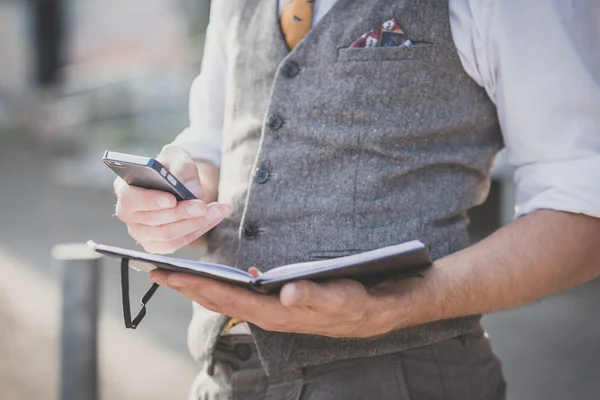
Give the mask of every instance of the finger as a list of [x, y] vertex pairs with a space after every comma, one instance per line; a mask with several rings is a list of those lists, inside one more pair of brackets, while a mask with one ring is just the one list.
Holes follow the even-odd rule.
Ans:
[[142, 211], [161, 210], [173, 208], [177, 205], [177, 200], [172, 194], [155, 190], [151, 190], [127, 185], [120, 188], [117, 194], [118, 199], [116, 209], [117, 215], [120, 219], [121, 215], [129, 215], [135, 212]]
[[207, 215], [207, 206], [202, 200], [190, 200], [178, 202], [174, 208], [156, 211], [143, 211], [137, 212], [124, 216], [124, 222], [140, 224], [152, 226], [158, 226], [168, 224], [186, 219], [203, 217]]
[[161, 286], [167, 286], [167, 281], [168, 277], [172, 272], [159, 269], [155, 269], [149, 273], [149, 279], [154, 282], [160, 285]]
[[[201, 290], [197, 290], [194, 286], [174, 287], [167, 279], [166, 286], [174, 290], [183, 295], [194, 302], [200, 305], [206, 309], [213, 312], [222, 314], [226, 315], [230, 317], [241, 318], [241, 313], [234, 313], [230, 311], [228, 313], [224, 311], [222, 306], [206, 296]], [[248, 319], [243, 319], [246, 321]]]
[[169, 242], [183, 237], [187, 235], [204, 229], [208, 227], [210, 223], [205, 217], [197, 218], [185, 219], [168, 224], [157, 226], [152, 226], [134, 223], [128, 225], [128, 233], [137, 240], [142, 241], [146, 240], [151, 241], [156, 241]]
[[197, 166], [189, 153], [179, 146], [173, 145], [166, 145], [156, 159], [168, 169], [170, 173], [176, 177], [189, 190], [197, 197], [200, 198], [202, 194], [202, 187]]
[[[209, 210], [207, 213], [207, 225], [194, 232], [179, 238], [169, 241], [155, 241], [142, 239], [137, 241], [143, 246], [146, 251], [157, 254], [169, 254], [183, 247], [188, 245], [196, 240], [218, 224], [228, 215], [226, 212], [230, 213], [231, 209], [230, 206], [213, 203], [209, 206]], [[211, 208], [215, 209], [224, 210], [218, 212], [218, 215], [209, 216]], [[210, 218], [215, 218], [211, 220]]]
[[162, 148], [160, 154], [156, 158], [161, 164], [170, 169], [173, 167], [176, 162], [180, 162], [193, 161], [193, 160], [190, 154], [180, 146], [172, 144], [168, 144]]
[[199, 173], [196, 164], [192, 161], [187, 161], [183, 162], [176, 162], [174, 166], [169, 169], [172, 174], [191, 192], [198, 198], [202, 198], [203, 189], [201, 181], [199, 177]]
[[253, 277], [257, 277], [261, 275], [263, 273], [256, 267], [250, 267], [248, 270], [248, 271]]
[[157, 226], [171, 223], [185, 219], [204, 217], [211, 223], [217, 224], [230, 215], [233, 208], [229, 204], [213, 203], [207, 205], [203, 202], [199, 200], [181, 201], [173, 210], [168, 210], [144, 212], [140, 212], [130, 218], [129, 222], [153, 226]]
[[117, 177], [113, 183], [114, 192], [118, 197], [120, 192], [124, 187], [128, 186], [126, 182], [120, 177]]
[[362, 286], [358, 282], [347, 280], [335, 282], [325, 283], [320, 284], [309, 281], [298, 281], [287, 284], [280, 290], [280, 299], [282, 304], [287, 307], [305, 307], [324, 310], [335, 311], [343, 310], [350, 302], [350, 293], [358, 291], [357, 285]]
[[269, 319], [281, 321], [289, 317], [290, 313], [280, 303], [276, 297], [259, 294], [241, 287], [211, 279], [183, 273], [173, 273], [168, 278], [168, 286], [178, 291], [202, 305], [211, 307], [211, 303], [218, 307], [218, 312], [231, 316], [238, 317], [253, 322], [260, 322], [262, 316], [267, 315]]
[[196, 240], [200, 237], [205, 233], [202, 229], [177, 239], [168, 242], [162, 241], [138, 240], [138, 243], [143, 247], [145, 251], [155, 254], [170, 254], [188, 245]]

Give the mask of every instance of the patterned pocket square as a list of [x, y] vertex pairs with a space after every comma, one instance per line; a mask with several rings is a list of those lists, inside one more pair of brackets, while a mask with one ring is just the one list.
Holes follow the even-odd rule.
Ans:
[[350, 48], [375, 47], [402, 47], [400, 46], [408, 47], [413, 45], [412, 43], [395, 19], [392, 19], [385, 22], [379, 27], [368, 32], [362, 35], [350, 45]]

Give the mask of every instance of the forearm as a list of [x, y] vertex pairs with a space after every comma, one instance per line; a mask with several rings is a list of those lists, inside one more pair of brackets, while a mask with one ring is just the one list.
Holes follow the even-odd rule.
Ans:
[[600, 237], [600, 219], [574, 214], [544, 210], [534, 212], [513, 222], [482, 241], [466, 249], [436, 261], [431, 269], [426, 272], [425, 279], [400, 282], [383, 289], [380, 294], [384, 321], [393, 321], [387, 328], [392, 329], [461, 316], [493, 312], [517, 306], [569, 288], [593, 279], [600, 275], [600, 257], [597, 250]]

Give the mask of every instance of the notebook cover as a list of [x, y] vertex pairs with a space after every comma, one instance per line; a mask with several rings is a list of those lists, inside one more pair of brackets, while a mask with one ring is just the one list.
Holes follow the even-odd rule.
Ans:
[[91, 241], [87, 242], [94, 250], [103, 255], [148, 263], [167, 270], [179, 272], [185, 272], [246, 286], [263, 293], [275, 293], [286, 283], [300, 279], [305, 279], [318, 282], [334, 279], [355, 279], [366, 285], [372, 285], [406, 273], [426, 268], [432, 263], [428, 247], [419, 241], [413, 241], [337, 258], [293, 264], [276, 268], [266, 272], [257, 278], [253, 278], [249, 273], [228, 266], [165, 256], [97, 244]]

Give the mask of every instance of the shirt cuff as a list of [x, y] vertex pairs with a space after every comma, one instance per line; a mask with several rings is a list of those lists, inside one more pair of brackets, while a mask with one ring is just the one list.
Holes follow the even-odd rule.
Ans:
[[548, 209], [588, 215], [594, 217], [600, 218], [600, 159], [600, 155], [594, 155], [583, 158], [547, 163], [536, 163], [518, 167], [515, 172], [516, 192], [516, 204], [515, 208], [516, 218], [539, 209]]
[[175, 138], [175, 140], [171, 143], [180, 146], [188, 152], [195, 161], [204, 161], [209, 162], [218, 167], [221, 165], [221, 144], [214, 139], [209, 139], [212, 137], [220, 137], [220, 134], [216, 135], [211, 135], [206, 132], [202, 135], [198, 135], [189, 128], [187, 128]]

